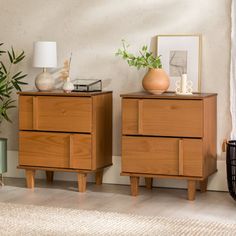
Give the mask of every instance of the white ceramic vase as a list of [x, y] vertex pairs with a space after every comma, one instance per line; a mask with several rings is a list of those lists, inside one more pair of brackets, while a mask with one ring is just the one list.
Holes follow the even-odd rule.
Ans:
[[70, 93], [74, 88], [74, 86], [72, 82], [71, 82], [69, 77], [67, 77], [66, 81], [63, 86], [63, 91], [67, 93]]

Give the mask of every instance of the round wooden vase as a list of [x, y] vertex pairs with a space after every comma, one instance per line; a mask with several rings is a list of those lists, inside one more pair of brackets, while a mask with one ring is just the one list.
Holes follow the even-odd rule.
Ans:
[[170, 83], [169, 78], [165, 71], [162, 69], [149, 69], [145, 76], [144, 77], [142, 83], [144, 89], [149, 92], [153, 94], [161, 94], [166, 91], [169, 87]]

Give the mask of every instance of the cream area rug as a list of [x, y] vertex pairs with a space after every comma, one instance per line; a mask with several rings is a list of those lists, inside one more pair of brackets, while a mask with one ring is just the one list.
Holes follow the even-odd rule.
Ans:
[[40, 236], [47, 235], [64, 235], [68, 236], [73, 235], [133, 235], [158, 235], [162, 236], [177, 235], [187, 235], [191, 236], [200, 235], [223, 235], [236, 235], [236, 224], [226, 224], [213, 222], [209, 222], [187, 219], [168, 218], [160, 217], [153, 217], [104, 212], [70, 209], [25, 205], [21, 205], [6, 203], [0, 203], [0, 236], [11, 235], [11, 236], [40, 235]]

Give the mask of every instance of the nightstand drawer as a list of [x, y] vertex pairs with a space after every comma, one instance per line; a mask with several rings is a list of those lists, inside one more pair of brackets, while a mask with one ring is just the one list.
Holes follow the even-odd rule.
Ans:
[[68, 168], [87, 169], [91, 169], [91, 163], [92, 159], [91, 154], [91, 135], [87, 134], [75, 134], [63, 133], [41, 132], [21, 131], [19, 134], [19, 164], [23, 165], [47, 167]]
[[92, 114], [92, 99], [89, 97], [68, 97], [38, 96], [21, 96], [19, 105], [20, 109], [20, 120], [19, 122], [21, 130], [33, 130], [52, 131], [75, 132], [91, 132]]
[[139, 173], [152, 174], [169, 175], [190, 176], [201, 177], [203, 174], [203, 160], [202, 139], [189, 139], [171, 138], [149, 137], [142, 137], [122, 136], [122, 172]]
[[187, 137], [203, 137], [203, 104], [201, 100], [188, 100], [154, 99], [123, 99], [123, 113], [122, 117], [123, 123], [123, 134], [138, 134], [147, 135], [164, 136]]
[[122, 139], [122, 172], [146, 173], [151, 174], [155, 173], [159, 174], [178, 175], [179, 162], [178, 159], [178, 148], [179, 143], [177, 138], [167, 138], [145, 137], [135, 137], [123, 136]]

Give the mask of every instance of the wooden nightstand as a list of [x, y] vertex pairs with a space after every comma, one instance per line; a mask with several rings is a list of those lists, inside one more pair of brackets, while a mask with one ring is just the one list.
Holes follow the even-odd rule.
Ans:
[[196, 181], [200, 182], [201, 191], [206, 191], [208, 176], [216, 171], [216, 94], [195, 94], [188, 96], [180, 96], [173, 93], [166, 93], [159, 95], [152, 95], [144, 92], [121, 95], [122, 101], [122, 175], [130, 176], [131, 184], [131, 195], [138, 195], [138, 184], [140, 175], [145, 177], [147, 187], [151, 189], [153, 177], [162, 178], [172, 178], [188, 180], [188, 200], [195, 200]]
[[71, 93], [67, 94], [60, 91], [55, 91], [51, 92], [19, 92], [19, 164], [18, 168], [25, 169], [26, 173], [27, 187], [34, 188], [34, 180], [35, 170], [45, 170], [48, 182], [53, 181], [53, 171], [78, 172], [78, 177], [79, 191], [83, 193], [86, 189], [86, 179], [87, 173], [96, 172], [96, 184], [102, 184], [103, 168], [112, 165], [112, 92]]

